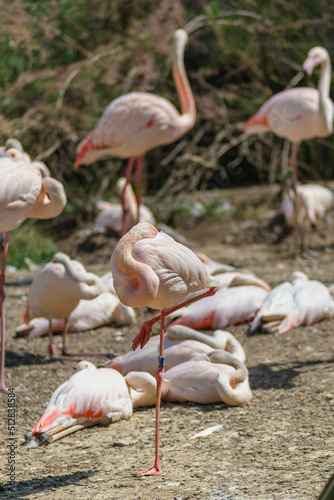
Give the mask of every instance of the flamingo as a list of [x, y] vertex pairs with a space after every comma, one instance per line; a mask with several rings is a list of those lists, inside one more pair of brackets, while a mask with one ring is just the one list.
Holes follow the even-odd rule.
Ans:
[[53, 343], [52, 332], [52, 319], [60, 319], [64, 320], [63, 342], [62, 352], [64, 356], [72, 355], [67, 351], [66, 344], [68, 329], [68, 319], [70, 315], [82, 299], [90, 300], [96, 297], [106, 290], [105, 285], [99, 277], [92, 273], [88, 273], [80, 262], [71, 259], [66, 253], [58, 252], [54, 256], [51, 262], [46, 265], [34, 279], [29, 290], [26, 310], [22, 318], [26, 324], [31, 318], [42, 317], [47, 318], [49, 322], [49, 357], [55, 359], [55, 347]]
[[53, 394], [44, 413], [37, 423], [25, 436], [27, 443], [34, 446], [44, 443], [51, 443], [78, 430], [95, 425], [104, 425], [124, 419], [129, 419], [132, 415], [134, 407], [143, 406], [152, 406], [155, 402], [155, 388], [147, 373], [132, 373], [127, 377], [123, 377], [118, 371], [108, 368], [98, 368], [91, 362], [85, 360], [78, 363], [77, 372], [57, 388]]
[[284, 216], [286, 225], [289, 227], [294, 227], [295, 223], [295, 218], [294, 209], [297, 208], [297, 224], [302, 225], [305, 219], [310, 221], [311, 224], [315, 226], [319, 218], [323, 218], [326, 212], [332, 208], [334, 199], [332, 191], [320, 185], [314, 184], [306, 184], [297, 186], [297, 199], [294, 203], [294, 193], [291, 189], [283, 194], [281, 206]]
[[[64, 189], [61, 183], [51, 177], [46, 165], [40, 162], [31, 162], [30, 157], [22, 151], [22, 147], [18, 141], [9, 140], [5, 147], [1, 147], [0, 156], [1, 185], [0, 190], [0, 232], [5, 233], [4, 242], [1, 258], [0, 289], [1, 335], [0, 392], [7, 392], [4, 380], [5, 350], [5, 292], [4, 288], [6, 263], [8, 251], [10, 231], [20, 226], [26, 218], [46, 219], [58, 216], [66, 204], [66, 197]], [[12, 148], [14, 144], [18, 149]]]
[[[122, 228], [123, 208], [121, 204], [102, 201], [97, 204], [100, 211], [96, 218], [95, 223], [98, 226], [103, 228], [107, 231], [113, 231], [118, 233], [122, 233]], [[125, 216], [127, 224], [126, 225], [129, 229], [136, 223], [137, 211], [136, 199], [131, 184], [127, 182], [126, 178], [123, 177], [117, 180], [117, 190], [120, 196], [124, 190], [124, 198]], [[139, 222], [148, 222], [154, 225], [156, 222], [152, 212], [148, 207], [141, 203], [139, 211]]]
[[284, 282], [273, 289], [266, 297], [248, 331], [248, 335], [252, 335], [258, 331], [263, 323], [268, 323], [268, 326], [263, 330], [267, 331], [272, 327], [277, 327], [278, 333], [288, 332], [293, 328], [302, 325], [309, 325], [334, 316], [334, 301], [328, 288], [320, 282], [316, 280], [309, 280], [305, 273], [295, 271], [292, 275], [292, 280]]
[[160, 320], [160, 341], [158, 361], [158, 368], [156, 373], [157, 387], [156, 411], [155, 446], [155, 462], [153, 467], [138, 473], [142, 475], [154, 475], [162, 473], [159, 452], [159, 425], [160, 403], [162, 374], [164, 370], [164, 326], [165, 316], [179, 308], [179, 302], [187, 297], [190, 292], [211, 288], [206, 292], [190, 300], [195, 301], [213, 294], [217, 291], [217, 287], [212, 286], [214, 282], [213, 278], [209, 276], [203, 264], [191, 250], [164, 233], [159, 231], [152, 225], [148, 223], [138, 223], [120, 239], [111, 257], [111, 266], [115, 290], [123, 304], [134, 307], [142, 307], [146, 306], [160, 310], [160, 314], [151, 320], [144, 323], [141, 328], [133, 343], [133, 350], [140, 344], [142, 348], [148, 341], [152, 325]]
[[[81, 299], [76, 307], [70, 314], [68, 318], [68, 332], [79, 332], [89, 330], [113, 323], [122, 326], [136, 323], [136, 317], [134, 309], [121, 304], [117, 296], [110, 292], [104, 291], [95, 298], [90, 300]], [[28, 323], [20, 324], [16, 329], [16, 333], [18, 337], [26, 336], [30, 339], [47, 335], [49, 334], [49, 320], [41, 317], [31, 319]], [[65, 319], [52, 319], [52, 332], [64, 332], [65, 326]]]
[[207, 298], [198, 304], [194, 304], [180, 309], [176, 312], [170, 315], [169, 319], [172, 325], [184, 325], [196, 329], [209, 329], [224, 328], [230, 325], [238, 324], [246, 322], [253, 318], [268, 294], [268, 290], [254, 285], [249, 285], [245, 286], [225, 287], [219, 289], [217, 293], [212, 297]]
[[[188, 327], [181, 325], [175, 325], [167, 330], [164, 337], [164, 347], [166, 359], [166, 363], [165, 368], [167, 371], [174, 366], [186, 361], [195, 360], [201, 360], [217, 349], [226, 350], [232, 354], [238, 359], [243, 362], [245, 361], [245, 353], [241, 345], [230, 332], [219, 330], [213, 331], [213, 336], [202, 333]], [[113, 359], [107, 366], [117, 370], [124, 375], [132, 371], [145, 371], [153, 375], [156, 373], [156, 361], [159, 350], [159, 337], [157, 336], [151, 338], [143, 348], [128, 352]]]
[[[296, 160], [301, 141], [319, 137], [325, 137], [331, 134], [333, 130], [333, 123], [334, 105], [329, 96], [331, 76], [331, 63], [327, 50], [321, 47], [314, 47], [309, 52], [303, 65], [304, 69], [310, 76], [316, 66], [321, 65], [318, 89], [303, 87], [289, 89], [276, 94], [263, 104], [257, 113], [248, 120], [243, 129], [249, 134], [271, 131], [278, 136], [288, 139], [291, 143], [291, 151], [289, 165], [292, 170], [292, 188], [295, 195], [297, 191], [297, 169]], [[297, 218], [297, 207], [295, 209]]]
[[[142, 156], [148, 151], [158, 146], [171, 143], [177, 140], [192, 128], [196, 119], [195, 103], [185, 71], [183, 59], [185, 46], [188, 40], [187, 32], [182, 29], [177, 29], [174, 34], [173, 78], [179, 97], [182, 111], [181, 115], [169, 101], [162, 97], [153, 94], [141, 92], [131, 92], [112, 101], [106, 109], [96, 127], [79, 146], [75, 165], [75, 169], [81, 164], [90, 164], [103, 157], [113, 155], [123, 158], [129, 158], [126, 174], [127, 183], [129, 182], [134, 164], [137, 165], [135, 190], [137, 201], [137, 223], [139, 219], [140, 191], [142, 164]], [[125, 220], [124, 191], [121, 200], [123, 211], [123, 235], [126, 230]]]
[[226, 351], [222, 350], [216, 350], [208, 355], [208, 359], [186, 361], [167, 370], [162, 383], [162, 399], [173, 402], [181, 402], [190, 401], [202, 404], [218, 403], [222, 401], [231, 406], [235, 406], [247, 403], [252, 399], [252, 393], [249, 384], [248, 371], [244, 363]]

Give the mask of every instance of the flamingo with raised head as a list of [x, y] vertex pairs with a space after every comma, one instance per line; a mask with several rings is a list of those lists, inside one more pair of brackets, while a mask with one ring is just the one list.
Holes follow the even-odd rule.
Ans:
[[[289, 165], [292, 170], [292, 188], [295, 195], [294, 200], [296, 200], [297, 184], [297, 155], [301, 141], [330, 135], [333, 130], [333, 123], [334, 105], [329, 96], [331, 77], [331, 62], [327, 50], [321, 47], [314, 47], [309, 52], [303, 65], [304, 69], [310, 76], [316, 66], [321, 65], [318, 89], [303, 87], [289, 89], [276, 94], [263, 104], [257, 113], [248, 120], [243, 129], [249, 134], [256, 134], [271, 131], [278, 136], [291, 141], [291, 152], [289, 160]], [[295, 207], [295, 225], [298, 229], [297, 207]]]
[[[90, 164], [101, 158], [111, 155], [129, 159], [125, 179], [130, 180], [133, 167], [136, 162], [136, 175], [135, 190], [137, 201], [137, 223], [139, 219], [140, 191], [142, 164], [142, 156], [148, 151], [156, 147], [174, 142], [180, 138], [193, 127], [196, 117], [195, 103], [185, 71], [183, 59], [185, 46], [188, 40], [187, 32], [179, 28], [174, 34], [173, 75], [181, 106], [181, 115], [169, 101], [162, 97], [153, 94], [142, 92], [131, 92], [112, 101], [106, 109], [96, 127], [78, 147], [78, 153], [75, 163], [75, 168], [82, 164]], [[121, 199], [123, 210], [123, 235], [126, 231], [125, 222], [124, 190]]]
[[[166, 363], [165, 368], [167, 371], [174, 366], [186, 361], [206, 359], [209, 354], [218, 349], [223, 349], [228, 351], [241, 361], [245, 361], [245, 353], [241, 345], [230, 332], [219, 330], [215, 330], [211, 336], [182, 325], [176, 325], [169, 328], [165, 334], [164, 341], [164, 348], [166, 359]], [[143, 348], [128, 352], [113, 359], [108, 366], [117, 370], [124, 375], [132, 371], [145, 371], [153, 375], [156, 373], [156, 362], [159, 350], [159, 337], [157, 336], [151, 338]]]
[[[30, 157], [23, 151], [20, 142], [9, 140], [5, 147], [1, 148], [0, 157], [0, 232], [5, 234], [4, 243], [1, 258], [0, 287], [1, 335], [0, 392], [7, 392], [4, 380], [5, 350], [5, 273], [10, 231], [18, 227], [26, 218], [47, 219], [56, 217], [61, 213], [66, 203], [66, 197], [64, 189], [61, 183], [50, 176], [50, 172], [42, 162], [31, 162]], [[12, 144], [19, 149], [12, 148]]]
[[133, 372], [127, 377], [123, 377], [118, 371], [108, 368], [98, 368], [89, 361], [82, 361], [78, 364], [77, 372], [57, 388], [53, 394], [44, 413], [37, 423], [25, 436], [27, 443], [35, 446], [44, 443], [51, 443], [63, 437], [86, 427], [97, 425], [104, 425], [131, 417], [135, 406], [152, 406], [155, 402], [155, 385], [146, 373], [137, 373]]
[[64, 320], [64, 324], [62, 354], [65, 356], [77, 355], [79, 353], [70, 353], [67, 351], [66, 344], [68, 329], [68, 319], [70, 315], [78, 305], [81, 299], [89, 300], [95, 298], [105, 291], [106, 287], [103, 282], [97, 275], [87, 272], [84, 267], [79, 261], [72, 259], [64, 253], [58, 252], [54, 256], [51, 262], [46, 265], [34, 279], [28, 293], [28, 297], [27, 306], [22, 318], [25, 323], [29, 323], [31, 318], [42, 317], [48, 319], [49, 323], [49, 352], [50, 358], [55, 359], [55, 347], [53, 342], [52, 327], [51, 323], [53, 319], [60, 319]]
[[111, 257], [111, 266], [115, 290], [123, 304], [134, 307], [149, 307], [160, 310], [160, 315], [144, 323], [133, 343], [134, 350], [139, 344], [143, 347], [148, 342], [152, 325], [160, 320], [160, 341], [158, 361], [158, 368], [156, 373], [157, 387], [156, 410], [156, 430], [155, 463], [153, 467], [138, 473], [142, 475], [154, 475], [162, 472], [159, 454], [159, 421], [162, 374], [164, 370], [164, 328], [165, 316], [179, 308], [179, 302], [186, 299], [187, 295], [194, 291], [207, 289], [211, 286], [209, 290], [191, 299], [191, 303], [216, 292], [217, 287], [212, 286], [214, 282], [197, 256], [188, 248], [174, 240], [166, 234], [158, 231], [155, 227], [148, 223], [139, 223], [120, 239]]

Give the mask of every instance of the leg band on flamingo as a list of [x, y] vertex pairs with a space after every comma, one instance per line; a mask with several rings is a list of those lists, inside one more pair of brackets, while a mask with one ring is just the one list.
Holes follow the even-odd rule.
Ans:
[[161, 368], [165, 367], [165, 356], [158, 356], [158, 367], [163, 367]]

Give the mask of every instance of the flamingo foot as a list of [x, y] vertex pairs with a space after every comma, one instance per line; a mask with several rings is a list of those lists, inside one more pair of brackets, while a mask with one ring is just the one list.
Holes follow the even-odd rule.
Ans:
[[152, 325], [150, 321], [143, 323], [140, 329], [139, 333], [135, 338], [132, 345], [132, 349], [134, 350], [140, 345], [142, 349], [143, 348], [145, 344], [149, 341]]
[[9, 392], [8, 388], [6, 388], [4, 383], [1, 383], [0, 388], [0, 393], [6, 394], [10, 393]]
[[153, 467], [146, 470], [142, 471], [137, 474], [140, 476], [144, 476], [159, 475], [163, 472], [161, 467], [160, 462], [156, 464]]

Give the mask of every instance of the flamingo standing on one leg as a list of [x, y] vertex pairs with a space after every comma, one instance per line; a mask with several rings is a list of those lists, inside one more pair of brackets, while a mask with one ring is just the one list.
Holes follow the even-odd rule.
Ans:
[[[10, 231], [16, 228], [27, 218], [46, 219], [58, 216], [66, 205], [66, 197], [64, 189], [61, 183], [50, 177], [50, 173], [45, 165], [39, 162], [31, 162], [29, 156], [18, 149], [11, 148], [12, 141], [8, 140], [6, 148], [1, 148], [0, 157], [0, 232], [5, 233], [4, 243], [1, 260], [0, 287], [1, 329], [1, 354], [0, 377], [0, 392], [7, 392], [4, 381], [5, 331], [5, 294], [4, 290], [6, 262], [8, 250]], [[15, 141], [16, 146], [22, 148], [19, 142]]]
[[[193, 127], [196, 117], [195, 103], [185, 71], [183, 59], [185, 46], [188, 40], [188, 35], [182, 28], [174, 32], [174, 52], [173, 75], [181, 106], [181, 115], [169, 101], [162, 97], [153, 94], [141, 92], [132, 92], [116, 99], [109, 104], [93, 132], [79, 145], [75, 168], [82, 164], [90, 164], [103, 157], [113, 155], [123, 158], [129, 158], [126, 174], [127, 181], [129, 182], [134, 163], [137, 163], [135, 190], [137, 201], [137, 223], [139, 219], [140, 191], [142, 164], [142, 156], [148, 151], [158, 146], [171, 143], [177, 140]], [[123, 235], [126, 230], [125, 223], [124, 190], [120, 200], [123, 206]]]
[[[111, 257], [111, 266], [115, 290], [123, 304], [134, 307], [142, 307], [146, 306], [160, 310], [160, 315], [143, 324], [133, 343], [134, 350], [139, 344], [143, 347], [149, 339], [151, 329], [153, 324], [160, 320], [160, 346], [158, 360], [158, 368], [156, 373], [157, 387], [156, 412], [156, 431], [155, 463], [153, 467], [138, 473], [142, 475], [154, 475], [162, 472], [159, 454], [159, 421], [162, 374], [164, 370], [164, 317], [181, 306], [177, 304], [191, 292], [209, 288], [213, 281], [207, 272], [203, 264], [193, 252], [188, 248], [174, 240], [166, 234], [158, 231], [155, 227], [148, 223], [139, 223], [120, 239]], [[215, 293], [217, 288], [213, 287], [206, 292], [191, 299], [192, 302]]]
[[292, 170], [292, 186], [295, 194], [297, 187], [297, 171], [296, 158], [301, 141], [319, 137], [325, 137], [331, 134], [333, 130], [333, 121], [334, 105], [329, 96], [331, 76], [331, 63], [327, 50], [321, 47], [314, 47], [309, 52], [303, 66], [304, 70], [310, 75], [315, 67], [321, 65], [321, 70], [318, 89], [304, 87], [285, 90], [273, 96], [263, 104], [257, 113], [248, 120], [244, 127], [245, 131], [250, 134], [271, 131], [278, 136], [290, 140], [292, 144], [289, 165]]
[[[76, 373], [60, 386], [54, 392], [43, 415], [37, 423], [25, 436], [28, 444], [35, 445], [52, 442], [85, 427], [96, 425], [105, 425], [111, 422], [116, 422], [122, 419], [129, 419], [132, 415], [133, 407], [144, 406], [152, 406], [155, 402], [155, 385], [148, 374], [133, 372], [127, 377], [123, 377], [120, 373], [115, 370], [107, 368], [97, 368], [88, 361], [81, 361], [78, 365]], [[141, 388], [141, 393], [135, 390]]]

